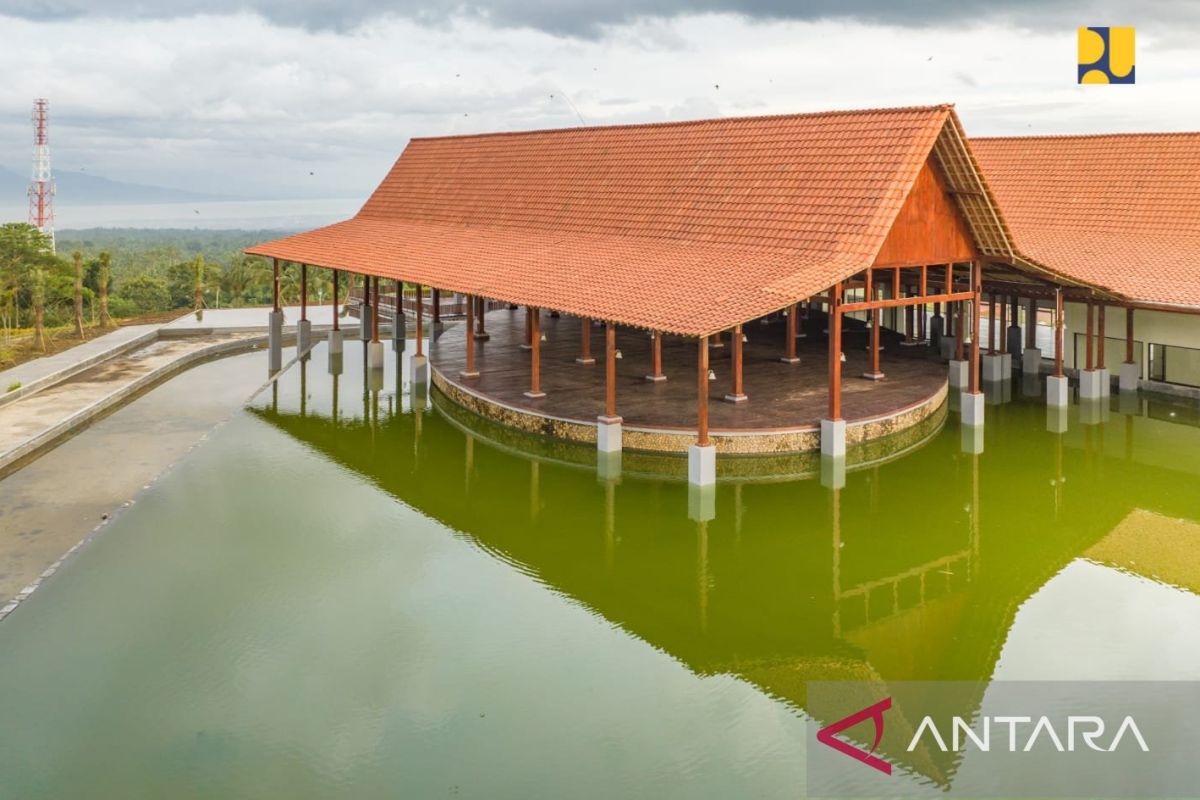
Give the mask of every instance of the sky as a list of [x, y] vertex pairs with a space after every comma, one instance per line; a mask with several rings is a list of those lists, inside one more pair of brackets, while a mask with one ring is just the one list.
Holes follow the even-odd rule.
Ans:
[[[226, 195], [262, 198], [366, 197], [413, 136], [954, 102], [970, 136], [1200, 129], [1200, 3], [1013, 0], [914, 3], [762, 0], [610, 0], [507, 0], [460, 4], [397, 0], [172, 0], [123, 4], [112, 0], [0, 0], [0, 165], [26, 172], [32, 147], [29, 113], [33, 97], [50, 98], [52, 156], [56, 172], [79, 170], [116, 179]], [[1082, 25], [1137, 26], [1136, 86], [1076, 85], [1076, 28]]]

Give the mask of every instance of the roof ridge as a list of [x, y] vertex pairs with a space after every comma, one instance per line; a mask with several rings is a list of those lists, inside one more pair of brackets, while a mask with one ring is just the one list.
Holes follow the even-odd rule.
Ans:
[[1093, 139], [1116, 138], [1151, 137], [1158, 138], [1200, 136], [1200, 131], [1149, 131], [1145, 132], [1118, 132], [1096, 133], [1052, 134], [1041, 134], [1002, 136], [973, 136], [968, 138], [970, 142], [984, 141], [1017, 141], [1037, 139], [1041, 140], [1054, 139], [1058, 140], [1067, 139]]
[[953, 103], [937, 104], [798, 112], [762, 115], [744, 115], [683, 120], [669, 120], [634, 123], [616, 123], [601, 125], [580, 125], [561, 127], [538, 128], [526, 130], [496, 131], [412, 137], [410, 141], [432, 141], [458, 139], [519, 136], [566, 132], [694, 126], [742, 122], [841, 116], [853, 116], [884, 113], [927, 112], [943, 111], [955, 108]]

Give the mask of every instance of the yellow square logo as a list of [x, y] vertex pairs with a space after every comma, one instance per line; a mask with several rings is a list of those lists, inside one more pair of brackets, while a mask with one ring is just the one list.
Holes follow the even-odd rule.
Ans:
[[1078, 84], [1135, 84], [1135, 29], [1131, 27], [1079, 27], [1078, 32]]

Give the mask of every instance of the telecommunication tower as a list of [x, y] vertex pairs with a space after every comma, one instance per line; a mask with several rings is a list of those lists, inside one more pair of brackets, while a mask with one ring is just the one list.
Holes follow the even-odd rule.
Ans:
[[34, 135], [34, 149], [31, 181], [28, 188], [29, 206], [29, 223], [47, 235], [53, 252], [55, 246], [53, 200], [55, 189], [52, 177], [48, 141], [48, 99], [39, 98], [34, 101], [32, 116]]

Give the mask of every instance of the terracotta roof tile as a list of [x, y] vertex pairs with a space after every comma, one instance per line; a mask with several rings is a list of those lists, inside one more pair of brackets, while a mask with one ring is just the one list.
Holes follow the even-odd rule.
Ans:
[[250, 253], [393, 278], [691, 336], [712, 333], [819, 292], [871, 263], [916, 176], [952, 112], [949, 106], [925, 107], [414, 139], [354, 219], [250, 248]]
[[1200, 307], [1200, 133], [1180, 133], [994, 138], [971, 139], [971, 145], [1022, 252], [1053, 269], [1140, 301]]

